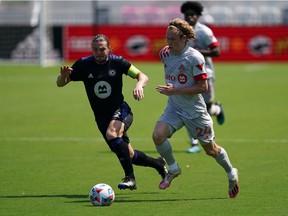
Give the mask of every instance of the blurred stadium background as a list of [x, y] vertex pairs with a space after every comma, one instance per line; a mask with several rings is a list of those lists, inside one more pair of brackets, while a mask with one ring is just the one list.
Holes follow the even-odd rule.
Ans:
[[[90, 53], [90, 43], [92, 36], [98, 33], [103, 33], [110, 37], [114, 52], [131, 60], [144, 60], [151, 61], [158, 60], [158, 51], [165, 43], [165, 31], [167, 24], [172, 18], [183, 17], [179, 8], [183, 1], [6, 1], [0, 0], [0, 63], [22, 63], [46, 65], [52, 63], [66, 61], [73, 61], [77, 58]], [[200, 1], [205, 8], [201, 21], [211, 26], [220, 43], [222, 56], [214, 61], [288, 61], [288, 1]]]

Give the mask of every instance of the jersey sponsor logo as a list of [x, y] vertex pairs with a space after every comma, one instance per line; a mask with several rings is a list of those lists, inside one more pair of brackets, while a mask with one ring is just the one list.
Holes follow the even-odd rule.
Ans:
[[96, 83], [94, 87], [94, 91], [96, 96], [102, 99], [104, 99], [110, 96], [112, 90], [111, 86], [108, 82], [104, 81], [100, 81]]
[[188, 79], [186, 75], [184, 74], [179, 74], [178, 77], [178, 82], [181, 84], [185, 84], [186, 83]]
[[112, 77], [116, 76], [116, 71], [114, 70], [109, 70], [108, 74], [110, 74], [108, 75]]
[[175, 81], [176, 79], [176, 78], [174, 75], [170, 75], [166, 74], [165, 77], [166, 80]]

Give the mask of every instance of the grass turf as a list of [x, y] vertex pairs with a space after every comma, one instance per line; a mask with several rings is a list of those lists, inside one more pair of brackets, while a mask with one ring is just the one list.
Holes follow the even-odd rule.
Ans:
[[[236, 199], [229, 199], [227, 192], [227, 181], [224, 170], [203, 152], [193, 155], [184, 152], [189, 146], [187, 132], [182, 128], [171, 140], [175, 156], [182, 169], [182, 174], [174, 180], [170, 188], [163, 190], [158, 189], [160, 177], [152, 168], [135, 167], [138, 189], [134, 191], [119, 191], [116, 186], [124, 175], [116, 158], [103, 141], [96, 127], [82, 83], [72, 83], [63, 88], [56, 88], [55, 81], [60, 67], [41, 68], [34, 66], [0, 66], [0, 159], [0, 215], [70, 215], [145, 215], [227, 215], [287, 215], [287, 158], [288, 141], [287, 130], [288, 116], [287, 83], [288, 77], [287, 64], [264, 64], [216, 63], [216, 99], [222, 101], [226, 117], [224, 125], [220, 126], [215, 122], [216, 142], [227, 150], [233, 164], [240, 171], [240, 193]], [[151, 156], [158, 157], [151, 136], [155, 123], [165, 107], [167, 98], [155, 91], [155, 85], [164, 83], [162, 65], [158, 63], [138, 63], [134, 64], [149, 76], [149, 84], [145, 89], [145, 99], [139, 102], [132, 99], [132, 91], [135, 81], [125, 76], [124, 94], [134, 112], [134, 122], [129, 131], [132, 144], [135, 149], [142, 150]], [[101, 182], [109, 183], [114, 189], [116, 194], [116, 201], [109, 207], [94, 207], [89, 201], [88, 195], [92, 186]]]

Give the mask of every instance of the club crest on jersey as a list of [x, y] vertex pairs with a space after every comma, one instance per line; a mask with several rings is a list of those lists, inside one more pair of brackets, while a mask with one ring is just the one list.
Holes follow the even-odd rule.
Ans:
[[181, 64], [178, 68], [179, 72], [184, 72], [185, 70], [185, 68], [183, 64]]
[[108, 76], [114, 77], [116, 75], [116, 71], [114, 70], [109, 70], [108, 74], [110, 75]]
[[187, 77], [185, 74], [179, 74], [178, 77], [178, 82], [181, 84], [185, 84], [186, 83], [188, 78]]
[[104, 81], [100, 81], [95, 84], [94, 89], [95, 95], [99, 98], [104, 99], [110, 96], [112, 90], [111, 86], [108, 82]]

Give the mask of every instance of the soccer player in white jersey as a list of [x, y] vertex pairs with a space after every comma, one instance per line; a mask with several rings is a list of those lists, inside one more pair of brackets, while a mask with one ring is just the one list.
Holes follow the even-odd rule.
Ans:
[[[194, 1], [188, 1], [183, 3], [180, 10], [184, 15], [185, 20], [194, 28], [196, 39], [194, 40], [190, 40], [188, 44], [192, 47], [196, 49], [204, 56], [205, 60], [205, 65], [207, 73], [208, 91], [207, 93], [203, 93], [202, 95], [204, 98], [208, 111], [211, 116], [216, 116], [217, 121], [219, 125], [223, 125], [225, 118], [222, 106], [220, 102], [214, 103], [215, 96], [214, 87], [215, 76], [214, 69], [212, 61], [212, 57], [216, 57], [220, 56], [220, 52], [218, 42], [211, 29], [205, 25], [198, 22], [198, 20], [202, 14], [203, 8], [200, 2]], [[200, 152], [200, 148], [197, 140], [193, 139], [192, 135], [188, 133], [191, 140], [191, 147], [187, 149], [187, 153], [195, 153]]]
[[188, 40], [195, 39], [194, 29], [186, 21], [176, 18], [170, 22], [166, 32], [166, 37], [168, 45], [161, 49], [160, 53], [160, 57], [164, 66], [166, 85], [157, 85], [156, 90], [162, 94], [168, 96], [168, 100], [166, 108], [164, 112], [157, 122], [153, 132], [153, 140], [158, 152], [166, 161], [169, 167], [169, 171], [162, 180], [159, 185], [160, 190], [169, 187], [174, 178], [181, 174], [181, 170], [173, 155], [171, 144], [168, 139], [177, 131], [184, 126], [194, 138], [198, 139], [206, 154], [214, 158], [219, 165], [223, 167], [227, 175], [229, 183], [228, 191], [230, 198], [235, 198], [239, 192], [238, 175], [237, 169], [232, 166], [227, 153], [222, 147], [216, 144], [213, 126], [213, 120], [207, 111], [205, 102], [201, 94], [208, 92], [207, 74], [205, 66], [205, 60], [202, 54], [188, 44]]

